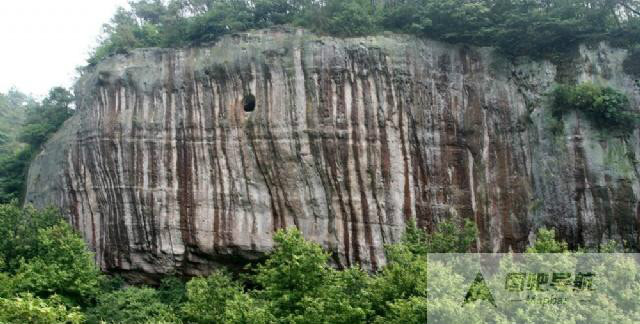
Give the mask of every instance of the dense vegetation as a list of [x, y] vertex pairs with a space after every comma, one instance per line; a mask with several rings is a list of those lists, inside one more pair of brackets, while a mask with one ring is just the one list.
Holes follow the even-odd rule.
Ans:
[[[264, 323], [283, 324], [356, 324], [360, 323], [389, 324], [425, 324], [428, 307], [451, 318], [452, 322], [459, 322], [465, 315], [458, 303], [427, 304], [427, 280], [437, 280], [436, 288], [443, 285], [455, 290], [454, 285], [460, 285], [460, 278], [440, 263], [427, 263], [427, 252], [467, 252], [476, 235], [474, 226], [468, 222], [464, 224], [443, 223], [434, 234], [429, 235], [410, 224], [402, 242], [387, 247], [388, 265], [374, 275], [355, 267], [340, 271], [329, 266], [329, 255], [317, 244], [308, 241], [295, 229], [279, 231], [275, 237], [277, 247], [264, 262], [254, 265], [248, 275], [239, 276], [220, 270], [207, 277], [197, 277], [185, 282], [178, 278], [166, 277], [158, 287], [126, 286], [122, 280], [100, 274], [81, 238], [52, 210], [37, 211], [30, 208], [22, 209], [14, 205], [0, 205], [0, 234], [4, 238], [0, 246], [0, 323], [12, 324], [45, 323], [135, 323], [260, 324]], [[554, 231], [541, 230], [534, 245], [529, 248], [528, 253], [567, 253], [567, 244], [556, 240]], [[615, 276], [635, 276], [638, 272], [637, 265], [612, 259], [607, 270]], [[637, 298], [640, 286], [618, 291], [607, 291], [597, 299], [607, 303], [608, 294], [624, 294], [624, 298]], [[559, 314], [552, 308], [547, 310], [550, 316], [572, 316], [571, 312]], [[618, 318], [625, 319], [624, 311], [611, 306], [609, 310], [621, 313]], [[614, 244], [606, 244], [604, 250], [611, 252], [617, 250]]]
[[167, 278], [157, 288], [124, 286], [121, 281], [100, 274], [80, 237], [52, 210], [39, 211], [29, 208], [22, 209], [14, 205], [0, 205], [0, 234], [4, 238], [0, 245], [0, 306], [0, 323], [97, 323], [102, 320], [108, 323], [254, 323], [350, 323], [422, 323], [425, 317], [426, 279], [426, 251], [447, 247], [466, 250], [474, 235], [473, 226], [445, 225], [454, 235], [427, 235], [411, 225], [404, 242], [388, 247], [389, 265], [375, 276], [357, 268], [339, 271], [329, 266], [329, 255], [317, 244], [305, 240], [297, 230], [280, 231], [275, 237], [277, 247], [264, 262], [254, 266], [249, 276], [238, 278], [221, 270], [207, 277], [194, 278], [185, 283], [177, 278]]
[[0, 94], [0, 203], [5, 203], [15, 200], [21, 200], [24, 194], [26, 175], [30, 161], [46, 141], [72, 114], [73, 95], [64, 88], [56, 87], [51, 90], [46, 98], [39, 102], [30, 97], [15, 91], [11, 91], [6, 95]]
[[577, 85], [561, 85], [555, 88], [552, 94], [552, 104], [553, 112], [556, 117], [560, 117], [564, 114], [570, 111], [578, 111], [582, 113], [597, 127], [627, 133], [635, 129], [640, 122], [640, 114], [632, 108], [628, 97], [624, 94], [612, 88], [587, 82]]
[[131, 10], [120, 9], [109, 24], [105, 25], [103, 38], [89, 62], [94, 64], [109, 55], [141, 47], [181, 47], [214, 41], [224, 34], [258, 28], [287, 24], [304, 27], [318, 33], [342, 36], [356, 36], [373, 34], [387, 30], [455, 42], [499, 47], [506, 54], [517, 56], [523, 55], [552, 57], [556, 54], [566, 52], [582, 42], [608, 40], [619, 46], [631, 48], [638, 45], [640, 38], [640, 0], [390, 0], [385, 1], [359, 0], [137, 0], [130, 3]]

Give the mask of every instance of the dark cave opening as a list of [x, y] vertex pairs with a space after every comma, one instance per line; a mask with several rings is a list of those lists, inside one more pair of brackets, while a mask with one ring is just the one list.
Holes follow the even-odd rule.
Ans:
[[243, 101], [244, 109], [245, 112], [252, 112], [255, 110], [256, 106], [256, 99], [254, 95], [252, 94], [246, 94], [244, 97]]

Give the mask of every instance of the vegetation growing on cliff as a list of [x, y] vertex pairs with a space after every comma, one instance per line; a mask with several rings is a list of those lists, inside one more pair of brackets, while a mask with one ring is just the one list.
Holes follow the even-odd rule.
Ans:
[[426, 315], [426, 253], [429, 246], [451, 246], [466, 250], [470, 246], [460, 246], [461, 242], [473, 242], [471, 235], [476, 235], [469, 226], [464, 230], [457, 225], [445, 225], [455, 236], [427, 235], [413, 225], [409, 228], [405, 241], [388, 247], [389, 265], [376, 275], [371, 275], [356, 267], [340, 271], [329, 266], [329, 255], [317, 244], [305, 240], [297, 230], [279, 231], [275, 237], [277, 247], [264, 262], [254, 267], [250, 274], [241, 280], [228, 273], [220, 271], [206, 277], [194, 278], [185, 283], [177, 279], [166, 279], [158, 288], [142, 287], [123, 287], [118, 281], [99, 274], [83, 241], [53, 210], [37, 211], [30, 208], [23, 209], [13, 205], [0, 205], [0, 234], [3, 238], [0, 253], [0, 323], [61, 323], [97, 323], [102, 320], [108, 323], [235, 323], [239, 324], [284, 323], [400, 323], [423, 323]]
[[56, 87], [51, 90], [45, 99], [39, 102], [28, 96], [15, 91], [5, 95], [0, 94], [0, 203], [7, 203], [13, 200], [21, 200], [24, 194], [26, 177], [29, 165], [34, 156], [53, 133], [55, 133], [72, 114], [73, 95], [64, 88]]
[[556, 117], [560, 117], [565, 113], [572, 111], [578, 111], [584, 113], [594, 126], [626, 133], [633, 131], [640, 121], [640, 113], [632, 109], [629, 99], [626, 95], [610, 87], [606, 87], [587, 82], [577, 85], [561, 85], [555, 88], [552, 94], [552, 104], [553, 112]]
[[[338, 271], [329, 265], [329, 254], [317, 244], [304, 239], [299, 231], [292, 229], [278, 232], [275, 236], [276, 248], [265, 261], [253, 267], [250, 274], [238, 277], [223, 271], [217, 271], [209, 276], [192, 278], [186, 282], [176, 278], [166, 278], [158, 288], [125, 286], [121, 280], [100, 274], [81, 238], [52, 210], [37, 211], [30, 208], [22, 209], [14, 205], [0, 205], [0, 234], [3, 238], [0, 252], [0, 323], [12, 324], [115, 323], [129, 324], [162, 323], [295, 324], [422, 324], [426, 323], [427, 307], [431, 307], [434, 312], [444, 314], [453, 324], [468, 319], [466, 312], [461, 312], [459, 303], [427, 303], [427, 280], [438, 280], [433, 292], [460, 288], [463, 279], [441, 262], [427, 262], [427, 252], [467, 252], [477, 235], [471, 222], [463, 224], [443, 223], [434, 234], [427, 234], [412, 224], [408, 227], [403, 241], [386, 247], [388, 263], [380, 272], [370, 274], [356, 267]], [[566, 243], [556, 240], [554, 231], [541, 230], [528, 253], [565, 253], [568, 249]], [[625, 276], [638, 274], [638, 265], [611, 259], [607, 271], [618, 282], [625, 283]], [[599, 292], [597, 300], [606, 302], [610, 296], [617, 294], [618, 301], [636, 298], [640, 288], [635, 286], [623, 291]], [[544, 309], [558, 323], [569, 323], [578, 310], [558, 313], [552, 308]], [[631, 318], [633, 309], [621, 309], [607, 303], [607, 310], [616, 313], [621, 322]], [[602, 250], [615, 253], [619, 248], [606, 243]], [[490, 313], [482, 320], [500, 318], [503, 314]], [[519, 315], [522, 323], [526, 320], [527, 311]], [[538, 317], [539, 309], [530, 309]], [[14, 248], [21, 249], [17, 256]]]
[[640, 0], [553, 0], [547, 1], [525, 0], [389, 0], [385, 1], [357, 0], [135, 0], [130, 3], [131, 10], [120, 9], [104, 29], [104, 36], [89, 62], [96, 63], [108, 55], [142, 47], [181, 47], [214, 41], [223, 35], [244, 30], [287, 24], [303, 27], [319, 33], [341, 36], [357, 36], [373, 34], [386, 30], [456, 42], [486, 46], [496, 46], [509, 55], [547, 56], [573, 48], [582, 42], [609, 40], [618, 46], [632, 47], [640, 41]]

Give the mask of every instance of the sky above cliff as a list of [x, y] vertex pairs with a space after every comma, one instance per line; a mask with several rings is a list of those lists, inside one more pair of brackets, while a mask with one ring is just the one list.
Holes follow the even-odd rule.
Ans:
[[14, 85], [20, 91], [41, 97], [45, 95], [51, 87], [59, 85], [70, 87], [76, 75], [75, 67], [85, 65], [91, 49], [96, 45], [104, 23], [108, 22], [119, 6], [125, 6], [129, 0], [28, 0], [10, 1], [0, 0], [0, 83], [0, 92], [5, 92]]

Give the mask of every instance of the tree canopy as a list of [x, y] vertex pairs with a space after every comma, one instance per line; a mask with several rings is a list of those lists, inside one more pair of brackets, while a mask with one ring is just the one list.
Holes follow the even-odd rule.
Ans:
[[[93, 263], [93, 254], [89, 252], [82, 239], [54, 210], [38, 210], [10, 205], [0, 205], [0, 234], [3, 238], [0, 248], [0, 323], [13, 324], [34, 323], [61, 324], [66, 323], [143, 324], [147, 323], [190, 324], [426, 324], [427, 311], [447, 319], [449, 323], [482, 323], [497, 319], [496, 323], [529, 322], [531, 317], [553, 319], [552, 323], [577, 323], [576, 316], [606, 316], [613, 313], [621, 323], [636, 323], [638, 286], [638, 263], [612, 254], [602, 256], [596, 268], [597, 273], [607, 273], [608, 284], [596, 292], [597, 309], [604, 309], [607, 313], [583, 309], [581, 303], [569, 303], [567, 309], [539, 308], [529, 305], [513, 314], [509, 310], [484, 313], [480, 307], [461, 312], [458, 293], [450, 302], [444, 293], [468, 288], [455, 262], [447, 263], [430, 256], [446, 253], [454, 258], [458, 253], [472, 251], [477, 231], [470, 222], [459, 220], [441, 223], [435, 232], [429, 234], [410, 223], [402, 240], [386, 247], [387, 264], [377, 272], [367, 272], [357, 267], [338, 270], [330, 265], [330, 254], [318, 244], [305, 239], [297, 229], [281, 230], [275, 234], [275, 248], [261, 261], [249, 267], [241, 274], [218, 270], [207, 276], [188, 278], [165, 277], [156, 287], [125, 285], [122, 279], [101, 274]], [[531, 259], [552, 266], [573, 264], [566, 242], [558, 241], [553, 230], [540, 229], [527, 253]], [[610, 242], [599, 247], [602, 252], [620, 252], [620, 245]], [[500, 262], [505, 271], [513, 268], [512, 259], [506, 257]], [[470, 263], [461, 262], [460, 266], [469, 267]], [[596, 317], [585, 322], [598, 322]]]
[[285, 24], [303, 27], [318, 33], [346, 37], [374, 34], [385, 30], [456, 42], [485, 46], [496, 46], [507, 55], [544, 57], [570, 50], [582, 42], [608, 40], [618, 46], [631, 48], [637, 46], [640, 39], [640, 0], [388, 0], [384, 1], [364, 0], [139, 0], [130, 2], [130, 10], [120, 9], [104, 28], [104, 35], [89, 62], [93, 64], [110, 55], [141, 47], [174, 47], [191, 46], [213, 41], [228, 33]]
[[24, 195], [26, 177], [30, 161], [44, 144], [62, 125], [73, 113], [73, 102], [74, 98], [71, 92], [61, 87], [54, 87], [42, 101], [38, 101], [17, 91], [11, 91], [6, 95], [0, 94], [0, 203], [7, 203], [13, 200], [21, 200]]

